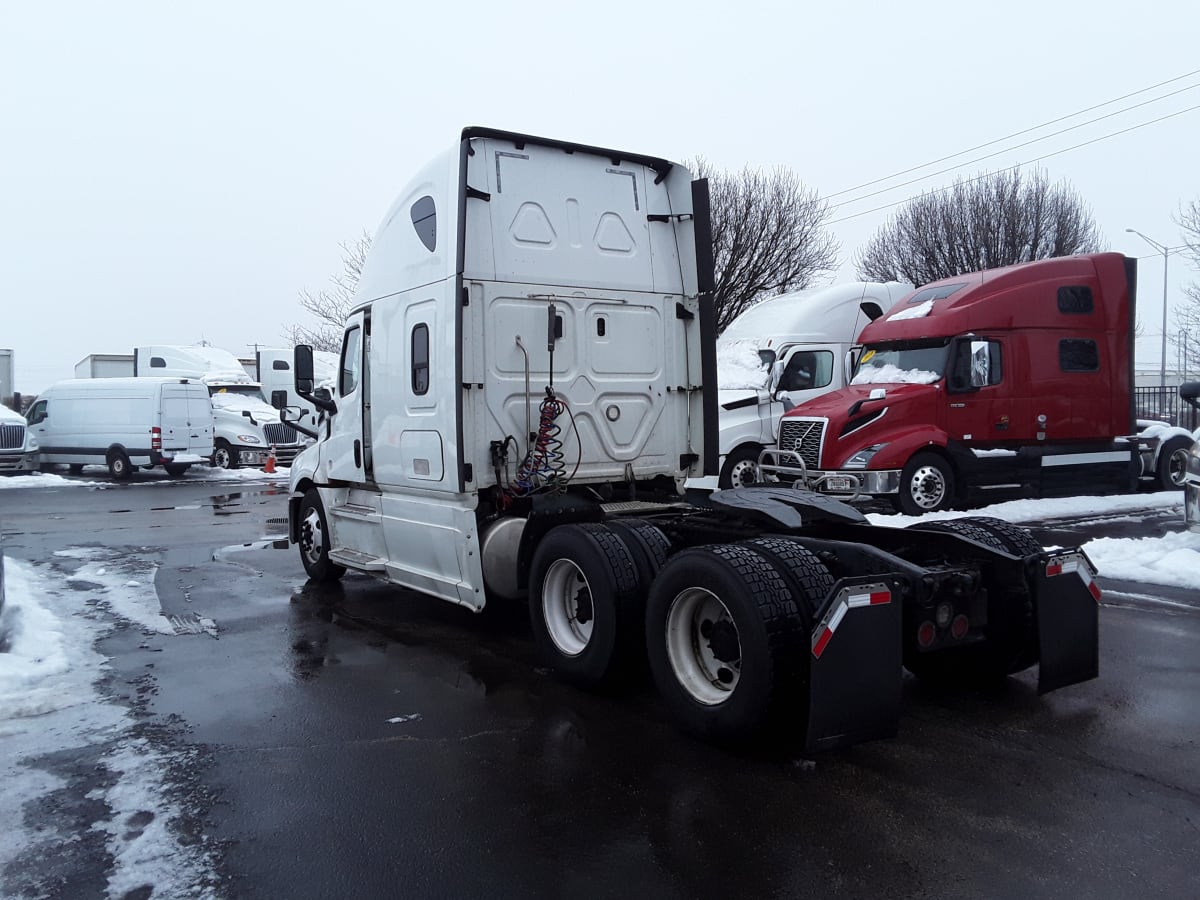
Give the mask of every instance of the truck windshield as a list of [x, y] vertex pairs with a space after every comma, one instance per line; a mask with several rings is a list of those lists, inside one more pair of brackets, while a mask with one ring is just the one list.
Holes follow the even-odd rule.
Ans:
[[867, 346], [855, 366], [851, 384], [904, 383], [931, 384], [943, 378], [947, 360], [949, 342], [943, 340], [933, 343]]

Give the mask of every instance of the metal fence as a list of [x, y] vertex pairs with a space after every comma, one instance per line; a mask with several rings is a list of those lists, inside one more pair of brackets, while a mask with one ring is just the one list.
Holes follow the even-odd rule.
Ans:
[[1134, 387], [1134, 394], [1136, 418], [1158, 420], [1190, 430], [1200, 427], [1200, 412], [1179, 398], [1179, 385], [1162, 387]]

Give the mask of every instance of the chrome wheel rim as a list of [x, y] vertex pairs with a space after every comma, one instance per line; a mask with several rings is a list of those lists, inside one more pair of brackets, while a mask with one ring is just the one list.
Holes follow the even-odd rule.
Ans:
[[757, 462], [751, 460], [742, 460], [733, 466], [730, 472], [730, 483], [732, 488], [747, 487], [759, 483]]
[[929, 510], [937, 508], [945, 499], [947, 491], [947, 484], [943, 473], [938, 467], [931, 465], [924, 465], [915, 470], [910, 481], [910, 493], [915, 504], [922, 509]]
[[666, 647], [668, 660], [677, 682], [692, 699], [707, 706], [719, 705], [732, 695], [740, 679], [741, 653], [740, 636], [732, 616], [723, 602], [709, 590], [693, 587], [683, 591], [674, 598], [668, 611], [666, 626]]

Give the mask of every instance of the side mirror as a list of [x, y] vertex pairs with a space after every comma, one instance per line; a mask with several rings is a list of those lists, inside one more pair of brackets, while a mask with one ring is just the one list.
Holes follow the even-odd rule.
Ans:
[[312, 393], [314, 377], [313, 355], [312, 346], [301, 344], [295, 347], [293, 361], [295, 389], [298, 394], [305, 395]]
[[271, 403], [272, 407], [278, 410], [284, 409], [287, 405], [287, 399], [288, 391], [280, 389], [271, 391]]
[[332, 400], [332, 395], [328, 388], [324, 387], [319, 387], [312, 393], [312, 397], [321, 404], [331, 404]]
[[1181, 399], [1194, 408], [1200, 409], [1200, 382], [1189, 382], [1181, 385], [1178, 392]]

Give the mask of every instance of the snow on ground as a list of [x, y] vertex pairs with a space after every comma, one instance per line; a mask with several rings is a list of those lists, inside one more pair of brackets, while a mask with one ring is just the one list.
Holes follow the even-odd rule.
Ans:
[[[990, 516], [1017, 524], [1058, 519], [1086, 522], [1089, 518], [1107, 521], [1138, 521], [1147, 510], [1174, 509], [1183, 525], [1182, 494], [1176, 490], [1151, 494], [1120, 495], [1109, 497], [1080, 497], [1009, 501], [974, 510], [932, 513], [919, 517], [899, 515], [870, 514], [866, 517], [874, 524], [901, 527], [920, 521], [944, 520], [968, 516]], [[1158, 537], [1132, 538], [1101, 538], [1086, 543], [1082, 547], [1103, 577], [1140, 582], [1144, 584], [1200, 589], [1200, 534], [1185, 531]]]
[[153, 886], [153, 896], [213, 897], [214, 863], [202, 845], [179, 837], [175, 827], [183, 811], [172, 798], [164, 774], [174, 765], [188, 765], [185, 752], [163, 750], [139, 734], [129, 709], [103, 695], [98, 683], [108, 674], [108, 661], [94, 646], [127, 612], [140, 624], [159, 625], [152, 566], [143, 562], [144, 572], [129, 569], [128, 560], [103, 560], [103, 550], [96, 555], [61, 554], [83, 560], [83, 566], [69, 579], [56, 578], [9, 558], [5, 560], [7, 599], [0, 616], [0, 676], [0, 812], [0, 872], [13, 861], [33, 855], [55, 856], [61, 844], [79, 842], [81, 835], [59, 831], [42, 820], [32, 829], [24, 825], [24, 808], [67, 788], [67, 780], [52, 772], [53, 765], [42, 761], [52, 754], [75, 751], [86, 757], [98, 785], [86, 796], [106, 811], [94, 829], [103, 833], [105, 846], [114, 863], [108, 874], [108, 897], [120, 898], [145, 885]]
[[35, 487], [86, 487], [104, 489], [119, 486], [132, 486], [205, 482], [254, 481], [269, 480], [286, 482], [290, 471], [288, 467], [279, 467], [272, 475], [255, 468], [224, 469], [195, 464], [182, 476], [169, 476], [162, 468], [136, 470], [128, 481], [117, 482], [109, 478], [106, 466], [85, 466], [82, 476], [67, 476], [59, 472], [65, 472], [65, 468], [24, 475], [0, 476], [0, 490]]

